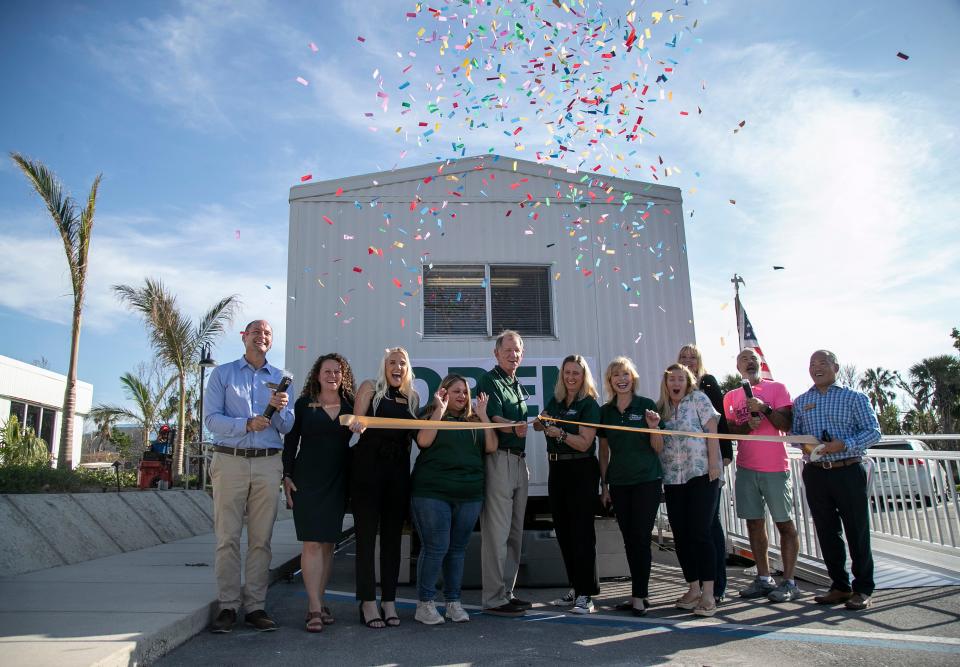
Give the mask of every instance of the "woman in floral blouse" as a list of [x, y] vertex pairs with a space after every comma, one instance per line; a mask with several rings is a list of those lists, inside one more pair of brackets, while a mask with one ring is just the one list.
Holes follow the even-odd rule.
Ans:
[[[718, 508], [721, 465], [719, 446], [717, 438], [673, 435], [663, 435], [664, 445], [659, 455], [663, 471], [664, 494], [678, 558], [689, 589], [676, 603], [677, 608], [691, 610], [698, 616], [713, 616], [717, 607], [713, 591], [716, 574], [716, 555], [710, 529]], [[673, 364], [664, 371], [657, 407], [666, 430], [716, 434], [719, 415], [705, 394], [696, 389], [696, 381], [689, 369], [680, 364]]]

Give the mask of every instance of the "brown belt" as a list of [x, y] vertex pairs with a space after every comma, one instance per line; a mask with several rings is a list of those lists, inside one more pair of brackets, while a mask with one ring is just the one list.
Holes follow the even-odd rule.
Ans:
[[860, 463], [862, 461], [862, 457], [854, 457], [833, 461], [827, 461], [807, 462], [807, 465], [815, 466], [816, 467], [827, 470], [835, 468], [840, 468]]
[[261, 457], [272, 456], [281, 452], [281, 448], [235, 448], [219, 445], [215, 445], [210, 448], [216, 452], [235, 456], [251, 458], [252, 457]]

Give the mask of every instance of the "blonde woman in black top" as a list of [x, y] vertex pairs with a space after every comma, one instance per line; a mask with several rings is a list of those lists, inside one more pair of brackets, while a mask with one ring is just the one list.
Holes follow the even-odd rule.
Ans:
[[[397, 583], [399, 575], [402, 530], [409, 504], [410, 484], [410, 448], [417, 431], [405, 429], [364, 429], [357, 423], [350, 429], [361, 434], [353, 452], [351, 480], [351, 495], [356, 537], [356, 595], [360, 603], [360, 621], [370, 628], [394, 627], [400, 624], [395, 605]], [[397, 347], [386, 350], [375, 381], [365, 380], [358, 389], [354, 414], [399, 419], [416, 419], [419, 398], [413, 387], [414, 378], [409, 356], [405, 349]], [[374, 558], [378, 528], [380, 538], [381, 612], [376, 607], [376, 583]]]

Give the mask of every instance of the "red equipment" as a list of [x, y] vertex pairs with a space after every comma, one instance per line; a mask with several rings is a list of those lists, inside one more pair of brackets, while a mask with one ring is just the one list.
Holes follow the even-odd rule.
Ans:
[[139, 489], [159, 488], [158, 482], [163, 481], [168, 489], [172, 482], [172, 464], [168, 457], [161, 460], [141, 460], [138, 469], [138, 485]]

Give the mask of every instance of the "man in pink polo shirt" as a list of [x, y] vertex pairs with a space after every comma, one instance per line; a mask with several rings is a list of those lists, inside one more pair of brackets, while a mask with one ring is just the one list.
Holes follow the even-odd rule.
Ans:
[[[756, 562], [758, 575], [749, 587], [738, 592], [743, 599], [766, 597], [772, 602], [784, 602], [799, 599], [800, 593], [793, 578], [799, 547], [798, 535], [793, 520], [792, 487], [785, 444], [777, 441], [748, 440], [738, 442], [735, 495], [737, 516], [746, 521], [752, 553]], [[736, 389], [724, 395], [724, 410], [730, 434], [783, 436], [790, 429], [792, 422], [792, 405], [790, 396], [784, 384], [761, 378], [761, 360], [753, 348], [746, 348], [737, 356], [737, 369], [751, 387], [752, 398], [747, 397], [743, 388]], [[765, 514], [765, 505], [779, 531], [784, 581], [778, 586], [770, 575]]]

